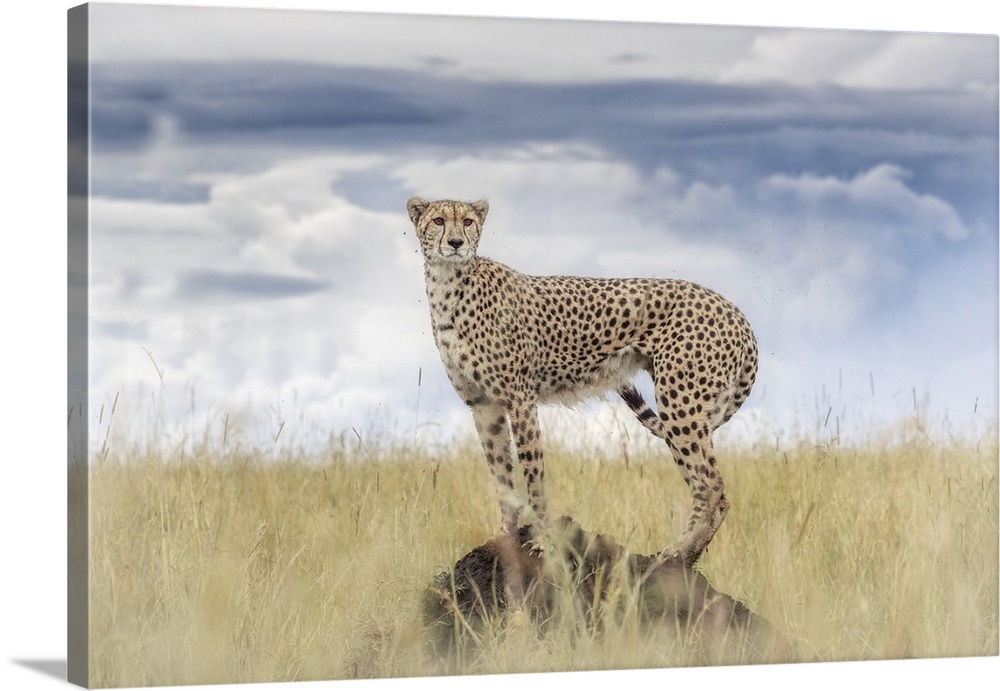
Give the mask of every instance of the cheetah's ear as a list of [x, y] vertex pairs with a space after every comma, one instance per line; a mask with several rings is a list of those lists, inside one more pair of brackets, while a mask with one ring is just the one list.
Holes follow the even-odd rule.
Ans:
[[489, 210], [489, 203], [485, 200], [479, 200], [471, 204], [472, 208], [476, 211], [480, 218], [480, 223], [484, 222], [487, 214]]
[[416, 225], [423, 214], [429, 205], [429, 202], [420, 197], [414, 196], [407, 201], [406, 206], [411, 221]]

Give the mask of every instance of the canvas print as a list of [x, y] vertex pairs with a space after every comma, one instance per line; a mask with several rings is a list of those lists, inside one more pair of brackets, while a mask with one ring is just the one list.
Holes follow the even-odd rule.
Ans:
[[69, 11], [69, 677], [81, 686], [122, 687], [998, 655], [998, 37], [91, 3]]

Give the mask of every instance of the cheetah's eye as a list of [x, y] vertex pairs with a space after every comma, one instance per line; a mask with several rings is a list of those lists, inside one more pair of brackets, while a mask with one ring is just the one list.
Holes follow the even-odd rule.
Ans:
[[443, 226], [445, 223], [445, 219], [441, 217], [437, 217], [433, 219], [432, 219], [435, 224], [439, 226]]
[[471, 226], [473, 222], [472, 219], [467, 218], [463, 220], [463, 224], [466, 228], [467, 227]]

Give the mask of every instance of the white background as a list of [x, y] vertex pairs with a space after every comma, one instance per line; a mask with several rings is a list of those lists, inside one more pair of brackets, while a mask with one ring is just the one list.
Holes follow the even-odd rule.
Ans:
[[[66, 10], [75, 3], [45, 0], [6, 4], [1, 28], [4, 84], [2, 167], [5, 246], [2, 256], [3, 304], [3, 436], [5, 440], [2, 527], [4, 538], [2, 551], [0, 689], [48, 689], [61, 687], [66, 653], [65, 540], [65, 333], [65, 56]], [[659, 8], [646, 0], [621, 0], [609, 3], [510, 0], [475, 4], [476, 13], [485, 15], [900, 30], [998, 33], [997, 9], [982, 0], [952, 0], [932, 5], [898, 1], [848, 0], [822, 4], [765, 0], [748, 3], [735, 0], [705, 0], [682, 7]], [[959, 660], [626, 672], [566, 676], [569, 683], [669, 684], [677, 688], [694, 684], [786, 687], [841, 688], [846, 684], [924, 687], [981, 683], [981, 679], [1000, 679], [1000, 658]], [[200, 2], [207, 5], [467, 14], [470, 2], [425, 1], [410, 5], [390, 1], [334, 2], [272, 0], [268, 2]], [[468, 686], [468, 680], [453, 678], [432, 681], [320, 682], [297, 685], [260, 684], [252, 689], [374, 688], [458, 688]], [[520, 687], [539, 688], [555, 683], [551, 676], [525, 675], [514, 680]], [[512, 683], [505, 677], [476, 678], [476, 688], [497, 689]]]

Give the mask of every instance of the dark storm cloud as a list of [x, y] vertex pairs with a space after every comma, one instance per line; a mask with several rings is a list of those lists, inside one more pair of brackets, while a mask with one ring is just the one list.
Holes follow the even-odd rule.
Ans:
[[126, 200], [144, 200], [172, 204], [197, 204], [206, 203], [210, 197], [210, 185], [203, 183], [193, 183], [182, 181], [156, 179], [118, 178], [111, 176], [95, 177], [91, 181], [90, 193], [94, 197], [105, 197]]
[[918, 132], [965, 137], [994, 134], [996, 109], [990, 94], [953, 91], [898, 92], [853, 90], [840, 87], [732, 86], [673, 81], [623, 81], [587, 84], [484, 82], [392, 70], [352, 69], [280, 63], [263, 64], [161, 65], [139, 67], [97, 66], [94, 70], [95, 133], [100, 143], [111, 144], [119, 140], [135, 145], [161, 115], [173, 116], [188, 135], [222, 136], [254, 131], [266, 137], [309, 127], [321, 138], [324, 130], [356, 129], [367, 146], [377, 145], [384, 130], [404, 130], [415, 144], [584, 137], [612, 145], [657, 142], [687, 142], [807, 128], [827, 130], [854, 129]]
[[[740, 189], [742, 182], [773, 174], [801, 172], [846, 177], [889, 161], [913, 174], [908, 183], [916, 192], [932, 191], [958, 207], [995, 220], [995, 211], [983, 207], [981, 199], [991, 199], [997, 187], [996, 98], [994, 93], [969, 90], [865, 90], [831, 86], [727, 85], [673, 81], [624, 81], [575, 84], [480, 81], [397, 70], [355, 69], [288, 63], [96, 65], [93, 72], [95, 145], [110, 150], [148, 145], [160, 120], [166, 118], [188, 142], [208, 147], [249, 141], [257, 151], [269, 144], [306, 150], [398, 151], [400, 146], [482, 148], [535, 141], [592, 143], [648, 172], [665, 165], [685, 178]], [[119, 185], [123, 197], [144, 191]]]
[[174, 117], [186, 135], [214, 137], [246, 133], [282, 135], [303, 129], [332, 130], [354, 127], [414, 126], [447, 119], [446, 113], [435, 113], [433, 108], [416, 105], [403, 94], [365, 84], [357, 79], [344, 79], [340, 71], [311, 65], [278, 64], [198, 65], [149, 65], [140, 67], [96, 66], [94, 70], [94, 136], [97, 144], [107, 146], [143, 146], [149, 142], [158, 117]]
[[178, 282], [178, 293], [181, 298], [192, 300], [200, 300], [218, 298], [241, 300], [277, 299], [311, 294], [325, 290], [329, 286], [322, 281], [262, 272], [222, 272], [210, 270], [196, 270], [185, 273]]

